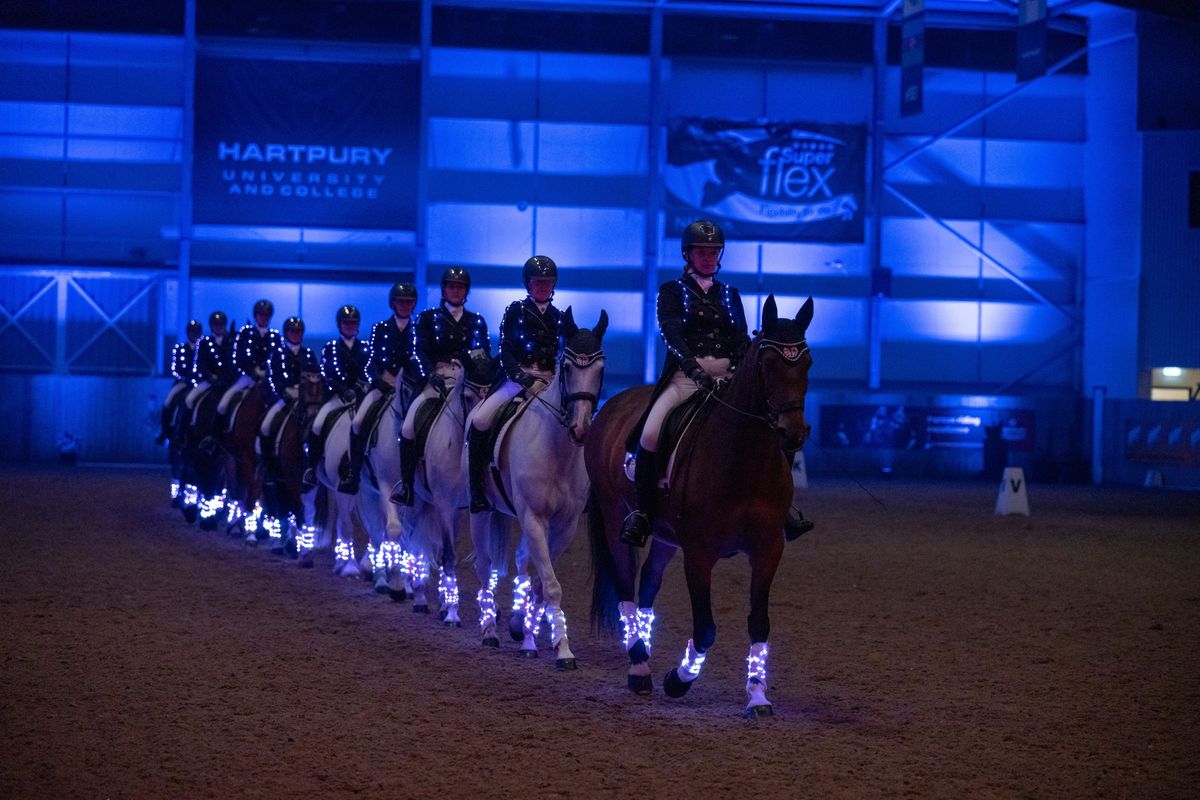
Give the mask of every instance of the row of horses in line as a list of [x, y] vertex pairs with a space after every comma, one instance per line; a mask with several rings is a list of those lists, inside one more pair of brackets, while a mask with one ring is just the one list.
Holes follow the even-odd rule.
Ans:
[[203, 444], [218, 399], [213, 392], [180, 418], [170, 442], [173, 500], [189, 521], [292, 554], [310, 568], [316, 550], [332, 549], [335, 573], [372, 580], [375, 590], [427, 613], [434, 590], [438, 615], [447, 626], [460, 627], [456, 539], [465, 514], [469, 520], [481, 644], [500, 647], [497, 590], [513, 567], [512, 600], [506, 628], [524, 657], [538, 657], [538, 636], [547, 635], [559, 669], [576, 669], [555, 561], [568, 548], [586, 513], [593, 565], [591, 623], [618, 635], [629, 658], [627, 687], [641, 696], [655, 691], [649, 667], [655, 602], [666, 566], [680, 549], [693, 610], [693, 632], [678, 666], [666, 672], [661, 685], [667, 696], [681, 697], [699, 676], [716, 631], [711, 608], [711, 573], [718, 559], [746, 552], [751, 568], [746, 715], [767, 717], [768, 596], [783, 549], [783, 526], [792, 497], [790, 456], [808, 436], [803, 407], [811, 358], [804, 337], [813, 312], [811, 297], [793, 318], [779, 317], [773, 297], [763, 307], [762, 326], [730, 382], [703, 398], [677, 443], [655, 514], [654, 538], [647, 553], [619, 542], [621, 524], [632, 507], [632, 485], [626, 474], [626, 441], [651, 399], [651, 386], [618, 392], [597, 411], [605, 367], [603, 340], [609, 322], [604, 311], [593, 328], [579, 328], [567, 309], [563, 348], [553, 379], [539, 394], [517, 397], [517, 410], [498, 426], [487, 489], [492, 511], [466, 515], [469, 496], [464, 440], [471, 414], [486, 395], [494, 369], [484, 360], [463, 366], [428, 428], [417, 472], [414, 506], [405, 508], [389, 501], [390, 488], [400, 479], [398, 438], [411, 395], [401, 379], [371, 435], [358, 494], [339, 494], [337, 486], [348, 455], [353, 408], [327, 419], [317, 488], [304, 488], [305, 434], [325, 395], [322, 383], [301, 380], [301, 394], [277, 434], [278, 458], [262, 459], [257, 451], [259, 425], [266, 411], [264, 388], [258, 386], [244, 396], [214, 449]]

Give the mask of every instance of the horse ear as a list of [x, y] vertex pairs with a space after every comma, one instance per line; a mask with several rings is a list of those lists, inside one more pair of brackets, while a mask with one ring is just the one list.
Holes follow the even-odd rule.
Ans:
[[578, 327], [573, 318], [573, 313], [572, 306], [568, 306], [564, 313], [562, 325], [564, 336], [568, 339], [572, 338], [578, 331]]
[[609, 323], [608, 315], [604, 309], [601, 309], [599, 320], [592, 333], [596, 336], [597, 340], [601, 340], [606, 330]]
[[802, 306], [795, 316], [795, 320], [802, 330], [806, 331], [813, 317], [814, 305], [811, 295]]
[[764, 336], [772, 335], [778, 319], [778, 314], [776, 302], [773, 294], [769, 294], [763, 308], [762, 319], [762, 332]]

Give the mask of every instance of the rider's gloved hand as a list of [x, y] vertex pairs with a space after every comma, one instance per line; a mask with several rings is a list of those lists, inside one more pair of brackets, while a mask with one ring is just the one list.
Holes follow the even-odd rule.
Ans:
[[712, 376], [699, 365], [695, 359], [688, 359], [681, 365], [689, 379], [693, 380], [700, 389], [711, 391], [715, 389], [716, 384]]
[[536, 377], [529, 373], [521, 372], [515, 380], [521, 386], [526, 389], [530, 388], [536, 382]]
[[435, 372], [429, 375], [428, 380], [429, 384], [437, 391], [444, 394], [447, 389], [445, 377]]
[[347, 390], [341, 393], [340, 398], [343, 402], [348, 403], [353, 403], [356, 399], [356, 393], [352, 390]]
[[299, 398], [299, 387], [289, 387], [284, 390], [284, 394], [290, 399], [295, 400]]

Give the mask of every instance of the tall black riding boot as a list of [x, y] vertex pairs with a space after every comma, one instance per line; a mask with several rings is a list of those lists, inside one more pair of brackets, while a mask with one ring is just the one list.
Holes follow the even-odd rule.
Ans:
[[400, 452], [401, 480], [393, 487], [393, 491], [390, 497], [391, 502], [406, 506], [412, 506], [414, 502], [414, 490], [415, 472], [417, 459], [416, 452], [416, 441], [401, 435], [400, 440]]
[[341, 476], [338, 488], [338, 493], [351, 494], [357, 494], [359, 489], [361, 468], [364, 456], [362, 435], [351, 430], [348, 453], [349, 457], [349, 463], [345, 474]]
[[472, 425], [468, 427], [467, 438], [470, 496], [470, 513], [476, 513], [485, 512], [491, 510], [491, 504], [487, 498], [485, 485], [486, 471], [491, 455], [487, 447], [487, 441], [490, 437], [488, 431], [480, 431]]
[[316, 472], [324, 456], [322, 444], [323, 439], [319, 434], [310, 433], [306, 440], [306, 469], [302, 477], [301, 482], [305, 489], [310, 490], [317, 486], [317, 476]]
[[642, 548], [646, 543], [652, 531], [653, 514], [657, 498], [658, 484], [656, 453], [645, 449], [639, 445], [635, 462], [634, 482], [637, 508], [626, 517], [620, 536], [620, 542]]
[[156, 444], [161, 445], [167, 441], [170, 437], [170, 426], [173, 409], [170, 407], [163, 407], [160, 412], [160, 432], [155, 439]]

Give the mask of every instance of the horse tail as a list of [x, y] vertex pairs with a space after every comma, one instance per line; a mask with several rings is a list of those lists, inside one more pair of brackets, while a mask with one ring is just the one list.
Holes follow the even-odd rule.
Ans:
[[616, 566], [608, 543], [599, 496], [593, 486], [590, 490], [587, 505], [587, 519], [591, 552], [593, 586], [590, 616], [593, 630], [613, 635], [617, 634], [619, 619], [616, 580]]

